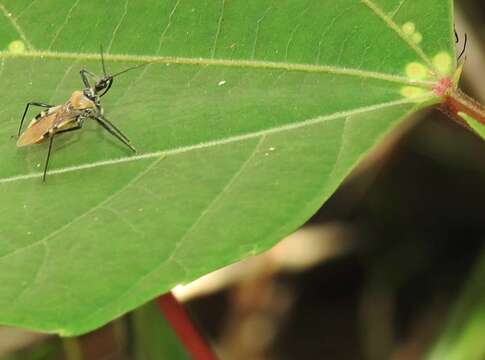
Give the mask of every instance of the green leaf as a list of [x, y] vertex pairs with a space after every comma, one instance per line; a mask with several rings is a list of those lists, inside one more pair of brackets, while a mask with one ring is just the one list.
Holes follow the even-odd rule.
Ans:
[[132, 312], [134, 338], [133, 345], [135, 354], [134, 358], [138, 360], [156, 360], [163, 359], [186, 360], [190, 359], [182, 345], [170, 326], [158, 309], [155, 303], [151, 302]]
[[[87, 1], [5, 0], [0, 3], [2, 127], [0, 131], [0, 212], [0, 323], [69, 335], [86, 332], [172, 288], [242, 258], [265, 250], [306, 221], [330, 196], [356, 164], [398, 122], [424, 106], [441, 101], [431, 92], [435, 83], [455, 69], [451, 0], [338, 0], [259, 0]], [[82, 131], [56, 137], [46, 184], [40, 180], [47, 150], [47, 143], [17, 149], [13, 138], [26, 101], [39, 101], [62, 105], [82, 84], [77, 73], [82, 67], [100, 73], [99, 44], [105, 45], [107, 70], [112, 73], [143, 62], [151, 64], [116, 78], [112, 89], [102, 100], [106, 115], [129, 136], [139, 152], [136, 156], [90, 121]]]
[[485, 327], [485, 289], [483, 285], [485, 282], [485, 248], [481, 254], [467, 282], [465, 287], [452, 312], [450, 318], [446, 327], [428, 356], [427, 359], [432, 360], [438, 360], [442, 359], [453, 360], [459, 360], [463, 359], [472, 360], [480, 360], [485, 358], [485, 344], [483, 340], [483, 331]]
[[485, 125], [482, 124], [469, 115], [465, 113], [459, 111], [458, 115], [463, 118], [470, 127], [483, 139], [485, 139]]

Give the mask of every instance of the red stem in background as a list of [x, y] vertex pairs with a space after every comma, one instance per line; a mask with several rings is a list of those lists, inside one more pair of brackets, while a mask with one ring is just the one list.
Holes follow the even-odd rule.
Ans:
[[156, 302], [160, 310], [167, 320], [190, 356], [195, 360], [218, 360], [218, 359], [196, 329], [193, 324], [186, 311], [171, 292], [169, 292], [157, 298]]

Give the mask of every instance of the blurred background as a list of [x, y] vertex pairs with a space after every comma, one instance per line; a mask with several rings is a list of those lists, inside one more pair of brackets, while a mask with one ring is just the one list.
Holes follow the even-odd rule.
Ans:
[[[183, 302], [199, 328], [216, 350], [221, 359], [240, 360], [333, 359], [406, 360], [423, 359], [438, 339], [445, 342], [451, 321], [466, 313], [465, 304], [485, 302], [485, 255], [485, 142], [436, 110], [428, 110], [410, 119], [364, 161], [307, 224], [266, 253], [222, 269], [174, 291], [178, 299]], [[66, 339], [0, 326], [0, 360], [161, 359], [187, 359], [153, 303], [82, 337]], [[456, 29], [460, 39], [458, 50], [463, 46], [465, 32], [469, 35], [462, 89], [481, 102], [485, 103], [485, 2], [477, 0], [456, 1]], [[438, 359], [474, 360], [457, 352]], [[465, 325], [451, 330], [467, 332], [466, 321], [462, 319]], [[485, 332], [485, 321], [473, 323]], [[480, 269], [484, 276], [476, 278]]]

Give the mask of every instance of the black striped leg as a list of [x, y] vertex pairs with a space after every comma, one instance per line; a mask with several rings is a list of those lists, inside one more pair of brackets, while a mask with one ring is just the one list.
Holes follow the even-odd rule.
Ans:
[[60, 134], [69, 132], [81, 129], [83, 124], [84, 123], [80, 122], [76, 126], [68, 129], [58, 131], [51, 134], [50, 137], [49, 146], [43, 174], [43, 182], [45, 182], [46, 178], [47, 171], [51, 153], [53, 141], [55, 136]]
[[17, 137], [19, 137], [21, 132], [24, 120], [28, 110], [30, 106], [37, 106], [46, 108], [50, 108], [54, 106], [52, 105], [51, 105], [39, 102], [28, 102], [26, 106], [22, 117], [21, 119]]
[[125, 134], [111, 122], [105, 117], [102, 115], [98, 116], [98, 118], [107, 124], [115, 131], [124, 139], [128, 142], [131, 143], [127, 136], [123, 135]]
[[95, 80], [99, 78], [96, 75], [89, 71], [84, 69], [83, 69], [81, 70], [80, 71], [80, 75], [84, 84], [86, 88], [92, 88], [91, 84], [89, 82], [88, 75], [91, 79]]
[[[128, 139], [127, 138], [123, 133], [104, 117], [93, 117], [100, 125], [112, 135], [114, 136], [125, 145], [131, 149], [132, 151], [136, 153], [136, 149], [130, 144]], [[112, 128], [110, 126], [111, 124]]]

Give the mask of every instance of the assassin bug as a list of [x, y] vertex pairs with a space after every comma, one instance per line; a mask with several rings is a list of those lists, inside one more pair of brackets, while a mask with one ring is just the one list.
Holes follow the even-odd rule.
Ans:
[[[137, 150], [130, 144], [130, 140], [111, 122], [103, 115], [103, 109], [100, 103], [100, 98], [106, 94], [112, 86], [114, 77], [118, 76], [126, 72], [147, 64], [136, 65], [109, 76], [106, 72], [102, 47], [101, 49], [101, 60], [103, 73], [103, 77], [99, 77], [87, 70], [83, 69], [79, 72], [85, 88], [81, 90], [74, 91], [68, 101], [61, 105], [51, 105], [40, 102], [31, 102], [27, 103], [22, 117], [20, 123], [17, 136], [17, 147], [21, 147], [43, 142], [44, 140], [49, 139], [49, 145], [43, 173], [43, 181], [45, 182], [53, 141], [57, 135], [81, 129], [86, 119], [93, 119], [103, 128], [134, 152]], [[25, 131], [21, 134], [22, 126], [28, 110], [30, 106], [43, 107], [47, 109], [35, 116]], [[96, 81], [93, 86], [90, 82], [89, 78]]]

